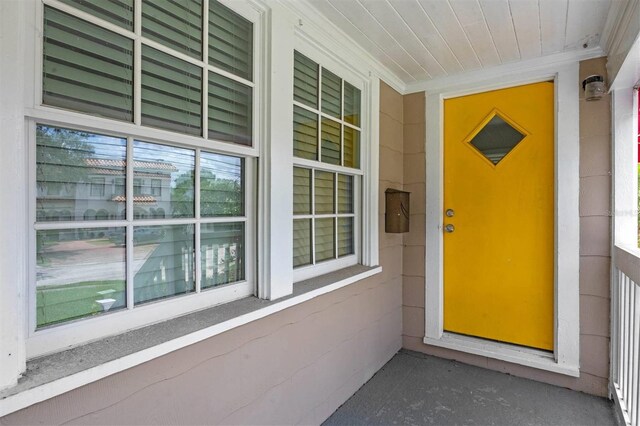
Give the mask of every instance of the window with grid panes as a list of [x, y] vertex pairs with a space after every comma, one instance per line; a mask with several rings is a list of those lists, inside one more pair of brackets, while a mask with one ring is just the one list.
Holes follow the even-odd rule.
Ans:
[[[357, 190], [362, 177], [360, 166], [360, 150], [361, 130], [360, 125], [361, 91], [334, 73], [296, 51], [294, 55], [294, 111], [293, 124], [294, 130], [293, 151], [294, 157], [293, 180], [293, 264], [297, 271], [312, 271], [318, 264], [335, 265], [335, 269], [357, 263], [357, 237], [359, 226]], [[297, 275], [304, 278], [310, 275], [306, 273]], [[324, 269], [319, 273], [329, 272]]]
[[254, 248], [248, 231], [254, 220], [247, 195], [254, 189], [247, 173], [255, 159], [247, 155], [232, 155], [217, 151], [225, 144], [253, 147], [254, 142], [252, 109], [254, 101], [253, 22], [215, 0], [114, 0], [107, 2], [61, 0], [43, 5], [43, 31], [42, 106], [105, 118], [143, 128], [154, 128], [174, 134], [201, 138], [202, 142], [186, 139], [178, 145], [163, 141], [156, 130], [153, 139], [128, 134], [126, 125], [119, 132], [86, 126], [51, 124], [34, 118], [36, 187], [35, 211], [35, 317], [32, 322], [36, 329], [114, 312], [132, 310], [139, 305], [181, 296], [202, 297], [205, 290], [242, 284], [244, 289], [210, 297], [215, 304], [252, 294], [251, 266], [246, 264]]

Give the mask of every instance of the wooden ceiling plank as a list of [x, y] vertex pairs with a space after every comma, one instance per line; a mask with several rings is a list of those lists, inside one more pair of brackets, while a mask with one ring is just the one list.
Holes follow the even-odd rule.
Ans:
[[391, 4], [405, 22], [413, 31], [427, 50], [429, 50], [433, 56], [445, 70], [449, 74], [461, 72], [463, 68], [433, 23], [415, 0], [409, 1], [393, 1]]
[[514, 61], [520, 59], [520, 54], [517, 42], [510, 9], [507, 0], [480, 0], [480, 5], [485, 19], [499, 54], [503, 63]]
[[403, 47], [396, 42], [389, 34], [384, 27], [377, 22], [367, 10], [358, 3], [353, 1], [327, 0], [330, 4], [350, 21], [353, 25], [370, 39], [391, 58], [399, 64], [404, 69], [417, 79], [425, 77], [429, 73], [405, 51]]
[[564, 49], [567, 18], [568, 0], [539, 0], [539, 4], [541, 31], [542, 55], [560, 52]]
[[594, 47], [598, 45], [600, 40], [601, 34], [604, 27], [609, 9], [611, 5], [611, 0], [569, 0], [568, 7], [566, 36], [564, 50], [579, 49], [583, 48], [585, 43], [589, 44], [585, 47]]
[[324, 0], [309, 0], [312, 5], [321, 13], [342, 30], [357, 43], [365, 49], [376, 59], [382, 63], [395, 73], [398, 77], [404, 81], [416, 81], [413, 75], [406, 70], [399, 64], [389, 56], [365, 34], [354, 26], [350, 21], [330, 4]]
[[497, 50], [483, 16], [479, 5], [476, 1], [460, 0], [449, 0], [450, 5], [463, 28], [483, 67], [498, 65], [501, 63]]
[[538, 0], [509, 0], [509, 4], [513, 20], [514, 27], [519, 48], [522, 59], [528, 59], [541, 56], [542, 52], [539, 14]]
[[371, 1], [363, 2], [359, 0], [364, 8], [366, 8], [369, 12], [389, 33], [422, 67], [426, 69], [431, 76], [434, 77], [446, 75], [446, 72], [441, 65], [421, 42], [413, 30], [407, 24], [391, 5], [385, 0]]
[[433, 1], [419, 0], [420, 5], [430, 18], [464, 69], [464, 70], [470, 70], [482, 67], [480, 61], [465, 32], [448, 2], [444, 1]]

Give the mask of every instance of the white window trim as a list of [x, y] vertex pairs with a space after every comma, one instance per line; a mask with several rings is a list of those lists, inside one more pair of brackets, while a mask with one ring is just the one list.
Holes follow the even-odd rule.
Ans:
[[[425, 344], [447, 348], [577, 377], [579, 373], [579, 191], [579, 123], [578, 62], [565, 65], [551, 65], [530, 71], [523, 67], [509, 74], [494, 73], [495, 77], [453, 79], [447, 88], [437, 88], [427, 93], [426, 106], [426, 241]], [[443, 150], [443, 109], [444, 99], [492, 90], [554, 79], [555, 85], [555, 267], [554, 351], [552, 357], [547, 353], [443, 332]]]
[[[378, 206], [379, 78], [368, 71], [362, 69], [343, 49], [314, 28], [304, 25], [286, 9], [274, 4], [272, 18], [271, 44], [280, 48], [271, 51], [271, 74], [278, 77], [271, 80], [271, 118], [268, 147], [264, 147], [260, 179], [264, 189], [260, 196], [259, 208], [263, 211], [259, 218], [261, 245], [259, 252], [262, 260], [259, 275], [259, 297], [272, 300], [291, 294], [294, 282], [358, 263], [368, 266], [376, 266], [378, 262]], [[361, 127], [361, 166], [359, 170], [293, 158], [293, 85], [294, 51], [298, 51], [310, 59], [335, 73], [341, 78], [360, 90], [362, 94]], [[355, 175], [363, 175], [361, 186], [361, 207], [360, 252], [358, 256], [349, 256], [309, 267], [293, 268], [293, 190], [293, 164], [329, 171]]]
[[[374, 208], [377, 212], [377, 199], [374, 207], [370, 203], [370, 198], [364, 196], [363, 188], [374, 186], [376, 195], [378, 190], [377, 177], [375, 183], [371, 181], [371, 156], [375, 153], [377, 163], [377, 138], [374, 142], [373, 135], [378, 133], [378, 121], [371, 113], [371, 104], [367, 101], [374, 97], [370, 75], [362, 73], [355, 65], [345, 62], [321, 45], [319, 41], [304, 31], [304, 27], [297, 26], [296, 29], [295, 50], [320, 66], [319, 92], [321, 91], [321, 77], [323, 68], [329, 70], [342, 80], [342, 103], [344, 103], [344, 81], [361, 91], [361, 122], [359, 127], [350, 124], [323, 112], [319, 93], [319, 104], [317, 109], [293, 100], [293, 104], [305, 110], [319, 115], [320, 119], [327, 117], [338, 123], [360, 131], [360, 168], [352, 168], [299, 158], [292, 156], [292, 166], [296, 166], [354, 176], [354, 254], [299, 267], [294, 269], [293, 280], [296, 282], [324, 274], [359, 263], [368, 266], [377, 265], [377, 258], [372, 262], [364, 256], [364, 249], [372, 245], [370, 224], [375, 223], [375, 230], [379, 229], [376, 222], [366, 221], [364, 216]], [[322, 138], [320, 126], [318, 132], [318, 139]], [[293, 175], [293, 167], [289, 168]], [[341, 133], [341, 145], [343, 136]], [[372, 147], [375, 141], [376, 147]], [[293, 150], [292, 146], [288, 149]]]
[[[264, 95], [259, 89], [264, 82], [263, 59], [258, 47], [266, 30], [264, 10], [252, 2], [221, 1], [228, 7], [254, 23], [254, 58], [253, 83], [140, 36], [140, 0], [136, 0], [135, 32], [128, 31], [55, 0], [32, 1], [27, 8], [28, 28], [38, 28], [30, 50], [34, 66], [30, 73], [34, 85], [27, 98], [26, 106], [27, 138], [29, 150], [29, 223], [34, 225], [36, 192], [35, 175], [35, 124], [51, 125], [122, 137], [128, 140], [127, 149], [128, 157], [132, 158], [133, 139], [195, 150], [196, 155], [195, 202], [196, 213], [192, 219], [166, 219], [140, 220], [122, 225], [123, 221], [91, 221], [86, 223], [76, 222], [77, 227], [162, 225], [196, 223], [194, 233], [194, 247], [198, 247], [200, 223], [211, 222], [245, 222], [245, 280], [200, 291], [200, 251], [195, 249], [195, 291], [187, 295], [181, 295], [134, 306], [132, 294], [133, 277], [127, 269], [127, 307], [121, 310], [93, 317], [84, 318], [36, 330], [35, 228], [29, 225], [28, 284], [26, 294], [28, 318], [26, 322], [26, 358], [33, 358], [129, 330], [255, 294], [256, 283], [255, 266], [257, 217], [253, 193], [256, 186], [254, 157], [259, 153], [262, 136], [261, 130], [265, 115], [259, 107]], [[134, 122], [130, 123], [42, 105], [42, 73], [43, 19], [45, 6], [51, 6], [133, 39], [135, 44]], [[144, 38], [145, 44], [189, 62], [204, 65], [203, 80], [202, 126], [203, 136], [192, 136], [166, 130], [142, 126], [140, 111], [140, 46]], [[199, 204], [199, 169], [197, 164], [200, 150], [245, 157], [245, 214], [243, 218], [228, 218], [210, 219], [198, 218]], [[206, 87], [209, 69], [254, 88], [253, 95], [253, 146], [249, 147], [208, 139], [206, 118], [208, 98]], [[127, 193], [134, 194], [134, 182], [132, 170], [128, 170]], [[134, 219], [133, 196], [127, 200], [127, 220]], [[127, 254], [130, 259], [133, 242], [132, 231], [127, 233]], [[209, 0], [203, 0], [203, 10], [208, 13]], [[204, 54], [209, 37], [204, 36]], [[209, 19], [203, 19], [205, 31]], [[47, 229], [58, 225], [46, 223]]]
[[[352, 176], [353, 180], [353, 196], [354, 208], [353, 213], [346, 214], [334, 213], [325, 215], [319, 214], [304, 214], [294, 215], [292, 219], [306, 219], [328, 217], [337, 219], [341, 217], [351, 217], [354, 221], [353, 237], [354, 249], [354, 253], [349, 255], [326, 260], [294, 268], [293, 276], [294, 282], [298, 282], [311, 278], [329, 273], [333, 271], [358, 264], [360, 258], [361, 248], [360, 244], [361, 220], [360, 196], [361, 192], [361, 185], [360, 181], [361, 173], [351, 174], [337, 172], [328, 168], [318, 167], [313, 166], [309, 168], [313, 174], [315, 170], [327, 171], [333, 173], [335, 177], [339, 174]], [[337, 182], [334, 177], [334, 189], [335, 205], [337, 205]], [[312, 202], [312, 211], [315, 205], [314, 192], [313, 188], [310, 194]], [[294, 158], [294, 168], [302, 165]], [[338, 240], [334, 241], [336, 253], [337, 253]], [[311, 178], [312, 186], [315, 178]]]
[[[294, 283], [300, 281], [324, 274], [359, 263], [362, 243], [360, 238], [362, 226], [361, 189], [361, 179], [365, 173], [362, 168], [353, 168], [322, 162], [321, 140], [322, 136], [322, 119], [326, 118], [340, 125], [340, 133], [341, 157], [344, 157], [344, 134], [343, 127], [349, 127], [359, 132], [360, 136], [360, 157], [364, 155], [366, 146], [364, 144], [368, 139], [362, 127], [348, 123], [343, 119], [344, 111], [344, 90], [345, 82], [354, 85], [354, 83], [344, 78], [342, 73], [344, 66], [339, 70], [326, 68], [323, 62], [313, 61], [319, 66], [318, 77], [318, 107], [316, 108], [294, 100], [294, 106], [314, 114], [318, 117], [318, 160], [310, 160], [293, 156], [293, 166], [311, 170], [311, 214], [294, 214], [294, 219], [307, 219], [316, 218], [321, 215], [315, 213], [315, 171], [324, 171], [334, 174], [335, 178], [338, 174], [353, 176], [353, 213], [349, 214], [354, 220], [353, 234], [354, 254], [338, 257], [338, 242], [336, 237], [335, 246], [335, 258], [316, 262], [315, 257], [315, 236], [312, 239], [311, 243], [312, 263], [295, 268], [293, 274]], [[325, 69], [331, 71], [341, 79], [341, 117], [337, 118], [322, 111], [322, 76]], [[334, 179], [335, 213], [330, 216], [337, 218], [342, 215], [337, 211], [338, 195], [338, 182]], [[308, 51], [295, 50], [310, 59], [309, 55], [323, 57], [306, 45]], [[315, 235], [314, 220], [311, 231]], [[362, 89], [357, 86], [361, 93], [361, 99], [363, 96]], [[319, 60], [326, 60], [326, 57]], [[358, 162], [362, 164], [362, 159]], [[337, 222], [334, 227], [338, 226]]]
[[[255, 294], [255, 219], [255, 205], [250, 189], [256, 185], [245, 185], [244, 201], [245, 215], [240, 217], [199, 217], [199, 155], [202, 150], [195, 148], [195, 213], [193, 218], [165, 219], [134, 219], [133, 196], [127, 199], [127, 220], [112, 220], [74, 221], [72, 226], [67, 222], [42, 222], [30, 227], [30, 257], [28, 301], [29, 310], [27, 346], [27, 358], [37, 357], [136, 328], [173, 318], [184, 314], [229, 302]], [[127, 267], [127, 306], [120, 310], [95, 316], [82, 318], [36, 330], [36, 296], [37, 285], [35, 273], [36, 257], [36, 231], [44, 229], [94, 228], [99, 227], [132, 227], [127, 233], [127, 257], [131, 259], [133, 254], [133, 228], [140, 226], [175, 225], [194, 224], [194, 292], [186, 295], [177, 295], [142, 304], [133, 304], [134, 279], [132, 269]], [[245, 279], [212, 288], [200, 290], [200, 251], [196, 249], [199, 245], [201, 223], [236, 223], [245, 223]], [[30, 153], [30, 223], [35, 223], [36, 207], [36, 173], [35, 120], [29, 120], [28, 126]], [[254, 163], [251, 157], [245, 159], [245, 182], [255, 181]], [[127, 168], [127, 192], [133, 193], [134, 180], [132, 167]], [[127, 150], [130, 159], [133, 153], [133, 138], [128, 137]], [[38, 120], [42, 125], [48, 123]], [[129, 160], [128, 165], [134, 164]]]

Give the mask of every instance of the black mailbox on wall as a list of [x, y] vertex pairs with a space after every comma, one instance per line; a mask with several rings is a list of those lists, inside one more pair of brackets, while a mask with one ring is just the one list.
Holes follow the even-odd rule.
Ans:
[[410, 194], [409, 192], [388, 188], [385, 192], [385, 233], [402, 233], [409, 232], [410, 204]]

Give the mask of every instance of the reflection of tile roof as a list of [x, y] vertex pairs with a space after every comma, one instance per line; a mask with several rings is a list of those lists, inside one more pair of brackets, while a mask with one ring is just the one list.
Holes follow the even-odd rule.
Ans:
[[[89, 158], [85, 159], [85, 163], [89, 166], [98, 167], [116, 167], [124, 169], [126, 166], [126, 161], [124, 160], [103, 159], [97, 158]], [[172, 164], [167, 162], [138, 161], [134, 161], [134, 168], [156, 169], [165, 170], [175, 171], [179, 170]]]
[[[156, 201], [155, 197], [148, 195], [137, 195], [133, 197], [134, 204], [154, 204], [157, 202]], [[112, 198], [112, 201], [119, 202], [124, 202], [126, 201], [126, 197], [122, 195], [117, 195]]]
[[[95, 169], [91, 169], [89, 173], [91, 174], [102, 175], [121, 176], [123, 179], [125, 176], [125, 172], [121, 169], [115, 169], [97, 168]], [[162, 178], [170, 178], [170, 173], [158, 173], [134, 171], [134, 177], [139, 177]]]

